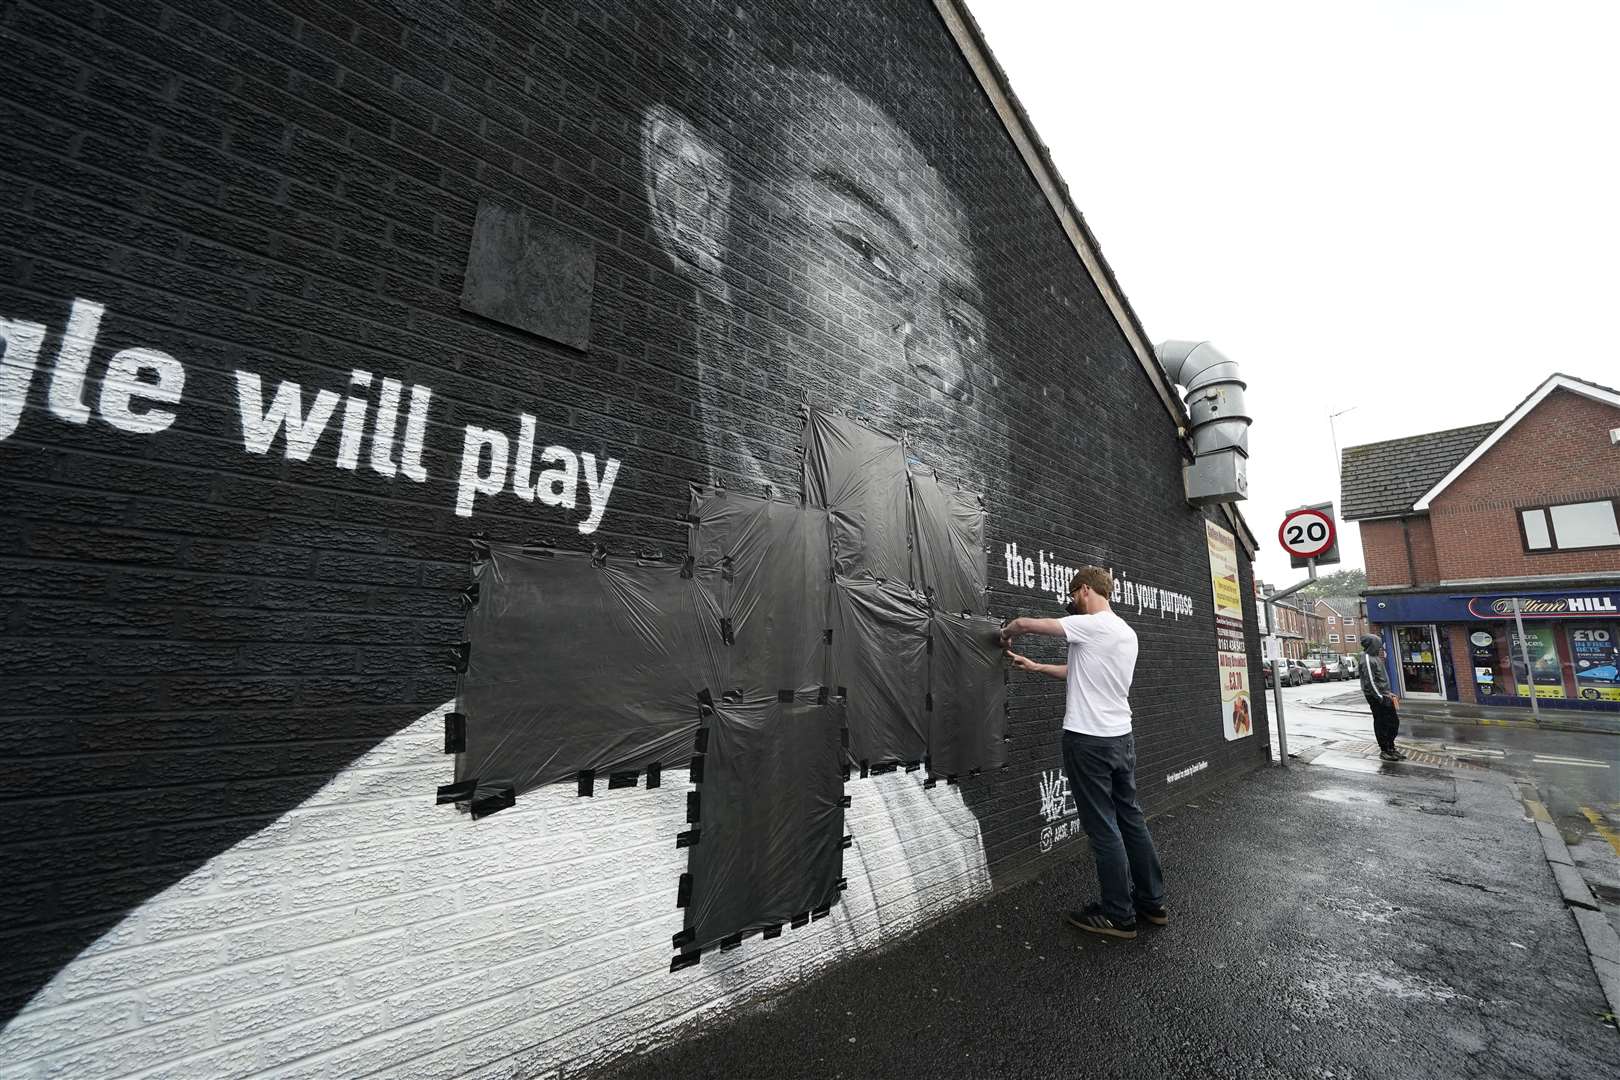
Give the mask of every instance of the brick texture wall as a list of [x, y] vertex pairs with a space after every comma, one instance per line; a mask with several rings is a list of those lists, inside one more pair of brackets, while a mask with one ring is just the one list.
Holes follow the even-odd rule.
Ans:
[[1406, 518], [1365, 521], [1359, 523], [1369, 587], [1427, 585], [1440, 581], [1440, 564], [1429, 516], [1415, 515]]
[[1620, 409], [1561, 388], [1553, 392], [1431, 503], [1431, 517], [1442, 577], [1447, 581], [1560, 574], [1620, 572], [1620, 549], [1525, 553], [1516, 514], [1521, 507], [1620, 498], [1620, 448], [1610, 444], [1609, 430], [1620, 426]]
[[[679, 546], [689, 482], [798, 489], [798, 405], [855, 409], [903, 428], [916, 455], [986, 495], [993, 614], [1058, 613], [1057, 598], [1003, 574], [1003, 552], [1111, 566], [1143, 596], [1189, 597], [1190, 605], [1121, 606], [1143, 642], [1135, 693], [1142, 797], [1156, 813], [1267, 760], [1263, 694], [1252, 738], [1223, 739], [1203, 517], [1183, 502], [1175, 427], [934, 10], [899, 0], [853, 6], [711, 3], [464, 5], [434, 0], [18, 0], [0, 13], [8, 62], [0, 69], [0, 375], [0, 659], [6, 667], [0, 897], [0, 1076], [541, 1076], [643, 1045], [885, 941], [1083, 847], [1054, 783], [1061, 688], [1031, 677], [1013, 682], [1010, 765], [1000, 773], [930, 790], [905, 772], [850, 783], [848, 891], [829, 919], [668, 972], [686, 793], [683, 777], [586, 799], [554, 786], [476, 824], [432, 796], [454, 773], [441, 741], [471, 535], [628, 551]], [[596, 253], [589, 347], [576, 350], [461, 310], [459, 299], [479, 205], [512, 208]], [[598, 464], [570, 507], [521, 498], [495, 478], [494, 431], [519, 447], [522, 416], [539, 441]], [[296, 384], [308, 445], [253, 438], [267, 408]], [[418, 469], [406, 469], [410, 388], [423, 389]], [[617, 481], [590, 514], [586, 490], [611, 459]], [[401, 400], [395, 442], [381, 435], [389, 385]], [[1251, 607], [1251, 685], [1261, 685]]]

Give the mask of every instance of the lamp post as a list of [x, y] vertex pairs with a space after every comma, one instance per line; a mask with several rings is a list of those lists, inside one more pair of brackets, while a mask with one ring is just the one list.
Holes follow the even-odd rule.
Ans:
[[1335, 474], [1337, 475], [1340, 469], [1340, 456], [1336, 436], [1336, 427], [1334, 423], [1336, 418], [1356, 409], [1359, 406], [1352, 406], [1329, 415], [1330, 431], [1333, 445]]

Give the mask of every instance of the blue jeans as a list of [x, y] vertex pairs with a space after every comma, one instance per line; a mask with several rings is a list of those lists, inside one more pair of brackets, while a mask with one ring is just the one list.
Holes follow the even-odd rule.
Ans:
[[1134, 736], [1098, 737], [1065, 730], [1062, 737], [1063, 758], [1072, 794], [1091, 844], [1097, 869], [1103, 913], [1116, 923], [1133, 923], [1136, 919], [1136, 906], [1155, 907], [1164, 904], [1164, 884], [1159, 860], [1136, 795]]

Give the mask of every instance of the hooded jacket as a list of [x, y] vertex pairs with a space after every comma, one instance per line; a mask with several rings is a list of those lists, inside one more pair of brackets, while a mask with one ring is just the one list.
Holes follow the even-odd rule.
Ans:
[[1366, 655], [1366, 660], [1361, 666], [1360, 681], [1363, 692], [1369, 702], [1387, 704], [1391, 703], [1393, 696], [1386, 668], [1382, 660], [1382, 641], [1378, 636], [1368, 634], [1361, 637], [1360, 642]]

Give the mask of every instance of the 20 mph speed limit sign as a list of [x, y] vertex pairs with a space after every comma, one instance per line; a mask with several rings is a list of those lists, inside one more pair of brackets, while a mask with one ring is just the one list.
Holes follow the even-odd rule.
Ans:
[[1320, 508], [1306, 508], [1289, 512], [1279, 529], [1279, 544], [1295, 559], [1314, 559], [1329, 552], [1335, 546], [1335, 526], [1331, 515]]

